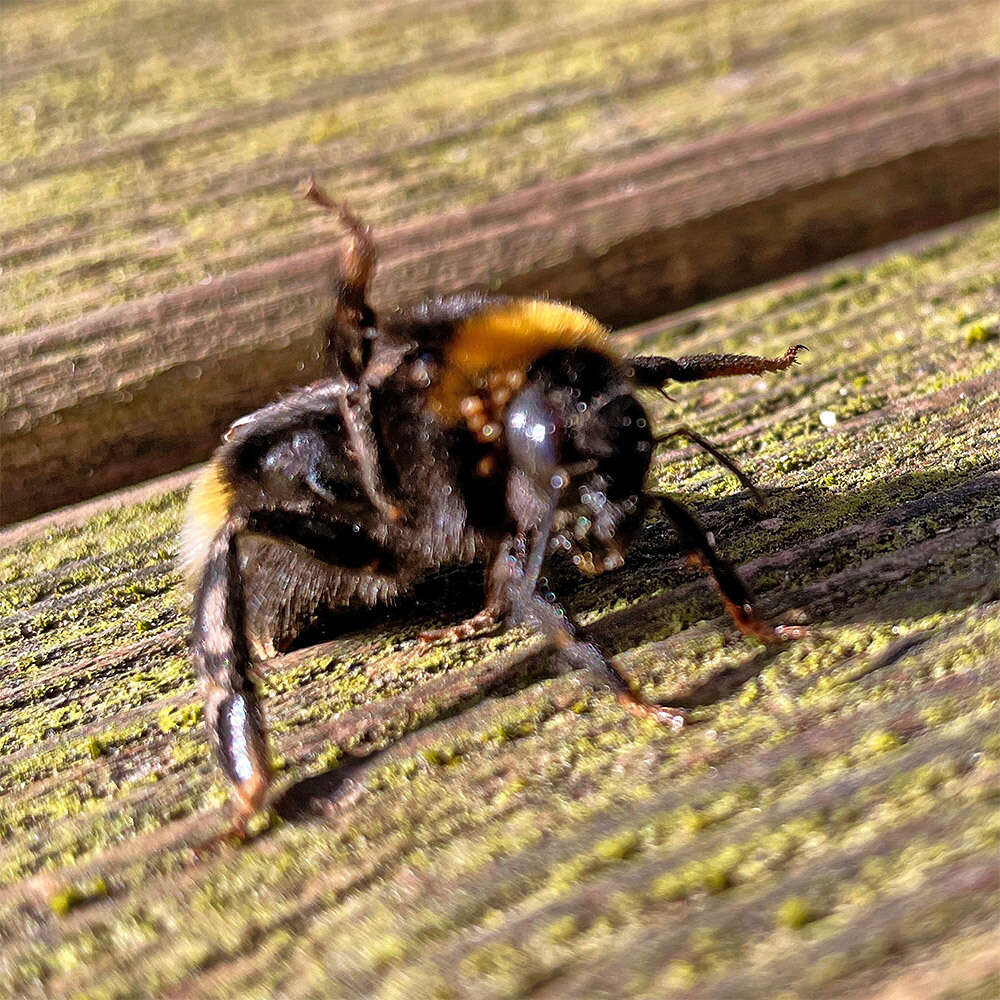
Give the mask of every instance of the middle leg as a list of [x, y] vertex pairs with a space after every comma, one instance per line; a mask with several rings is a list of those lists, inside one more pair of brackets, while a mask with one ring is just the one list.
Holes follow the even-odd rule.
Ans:
[[453, 643], [490, 634], [509, 612], [508, 586], [512, 562], [512, 551], [516, 540], [508, 536], [499, 544], [488, 564], [485, 575], [485, 586], [486, 600], [483, 609], [464, 621], [453, 625], [421, 632], [420, 640], [425, 643], [445, 642]]
[[740, 631], [768, 643], [777, 643], [796, 635], [800, 632], [770, 626], [760, 618], [754, 607], [750, 592], [731, 563], [717, 552], [702, 526], [692, 512], [682, 504], [668, 497], [660, 496], [655, 498], [660, 507], [674, 525], [681, 543], [698, 563], [707, 571], [717, 585], [724, 605]]

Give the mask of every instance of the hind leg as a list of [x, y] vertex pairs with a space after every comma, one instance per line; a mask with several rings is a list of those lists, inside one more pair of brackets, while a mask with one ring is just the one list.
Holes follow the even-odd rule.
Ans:
[[262, 717], [255, 688], [250, 678], [250, 652], [245, 633], [245, 616], [242, 573], [240, 569], [237, 540], [242, 524], [229, 520], [213, 541], [195, 596], [192, 659], [205, 696], [205, 719], [210, 743], [221, 770], [232, 785], [236, 802], [234, 831], [242, 837], [248, 819], [262, 804], [272, 777]]
[[[221, 770], [232, 785], [235, 803], [234, 832], [243, 836], [248, 821], [262, 805], [272, 779], [264, 722], [252, 676], [251, 646], [247, 634], [246, 568], [241, 564], [239, 540], [258, 535], [329, 564], [332, 572], [356, 573], [361, 567], [371, 571], [381, 563], [389, 564], [392, 558], [370, 539], [346, 526], [322, 521], [296, 511], [279, 509], [229, 518], [213, 539], [195, 594], [191, 657], [205, 695], [205, 718], [210, 743]], [[294, 578], [263, 579], [250, 575], [254, 588], [267, 587], [287, 590]]]

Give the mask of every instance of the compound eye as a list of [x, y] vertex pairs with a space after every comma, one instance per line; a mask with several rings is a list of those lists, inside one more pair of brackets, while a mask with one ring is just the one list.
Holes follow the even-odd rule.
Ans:
[[563, 476], [560, 468], [562, 456], [562, 426], [554, 408], [536, 383], [521, 392], [512, 401], [507, 410], [505, 425], [508, 447], [512, 463], [523, 471], [537, 488], [545, 493], [563, 486]]

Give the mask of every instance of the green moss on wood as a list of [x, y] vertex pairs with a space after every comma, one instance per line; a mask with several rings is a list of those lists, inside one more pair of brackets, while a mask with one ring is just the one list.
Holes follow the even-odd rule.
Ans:
[[[651, 519], [621, 573], [588, 581], [554, 568], [551, 584], [616, 652], [642, 691], [689, 707], [691, 724], [678, 735], [624, 716], [607, 690], [578, 678], [529, 674], [463, 714], [445, 694], [404, 703], [420, 686], [460, 676], [524, 645], [525, 633], [423, 652], [413, 643], [419, 629], [473, 612], [475, 575], [447, 574], [392, 616], [262, 667], [261, 687], [284, 788], [386, 746], [363, 766], [358, 799], [327, 813], [319, 803], [279, 822], [263, 816], [257, 838], [239, 848], [195, 850], [224, 823], [225, 790], [209, 758], [185, 647], [189, 604], [171, 560], [183, 496], [173, 492], [13, 546], [0, 555], [6, 699], [1, 703], [0, 932], [9, 943], [2, 986], [12, 996], [42, 983], [50, 996], [131, 997], [166, 992], [256, 996], [298, 989], [307, 994], [504, 996], [543, 990], [581, 997], [614, 987], [626, 996], [668, 996], [750, 982], [759, 996], [835, 991], [857, 974], [889, 978], [926, 949], [959, 949], [987, 927], [997, 904], [976, 866], [995, 852], [1000, 580], [996, 576], [998, 343], [967, 344], [967, 328], [992, 312], [1000, 222], [996, 217], [924, 251], [705, 308], [678, 336], [667, 321], [650, 343], [679, 354], [715, 348], [776, 352], [801, 339], [812, 351], [792, 376], [680, 387], [675, 405], [650, 398], [658, 425], [684, 419], [721, 442], [766, 489], [769, 509], [757, 512], [729, 477], [696, 451], [661, 453], [651, 485], [692, 502], [722, 548], [743, 566], [769, 619], [809, 624], [809, 637], [772, 650], [736, 636], [702, 574], [686, 564], [667, 523]], [[86, 892], [100, 878], [114, 891], [106, 902]], [[829, 408], [838, 419], [828, 430], [817, 416]]]

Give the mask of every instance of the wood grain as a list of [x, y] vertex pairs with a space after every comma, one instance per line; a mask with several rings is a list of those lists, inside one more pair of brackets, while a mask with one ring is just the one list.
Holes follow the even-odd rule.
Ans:
[[[997, 203], [1000, 111], [996, 98], [1000, 62], [993, 60], [921, 79], [882, 93], [681, 148], [650, 154], [567, 181], [524, 190], [485, 205], [379, 233], [384, 256], [375, 291], [377, 301], [403, 304], [434, 294], [479, 287], [572, 299], [612, 325], [634, 323], [682, 306], [988, 209]], [[337, 250], [329, 245], [259, 264], [219, 280], [118, 306], [0, 341], [0, 364], [7, 375], [7, 409], [3, 416], [4, 524], [181, 467], [208, 456], [230, 420], [317, 373], [315, 327]]]
[[771, 620], [809, 622], [811, 637], [772, 652], [734, 634], [706, 580], [683, 559], [668, 525], [651, 520], [621, 571], [589, 581], [556, 567], [550, 583], [617, 653], [643, 691], [691, 707], [691, 725], [678, 735], [622, 716], [609, 692], [583, 675], [551, 677], [521, 633], [421, 653], [416, 634], [476, 610], [478, 573], [441, 574], [386, 618], [346, 622], [344, 632], [264, 665], [261, 683], [275, 751], [282, 761], [276, 823], [242, 848], [198, 849], [224, 822], [222, 783], [209, 759], [184, 642], [190, 619], [173, 556], [183, 494], [177, 483], [7, 540], [0, 556], [0, 832], [0, 991], [11, 997], [369, 996], [711, 998], [953, 996], [988, 997], [996, 981], [994, 936], [1000, 877], [996, 860], [1000, 701], [1000, 465], [1000, 217], [995, 215], [917, 242], [662, 319], [624, 336], [647, 349], [778, 351], [789, 343], [808, 343], [806, 363], [783, 376], [677, 387], [675, 403], [648, 400], [658, 425], [691, 422], [735, 456], [767, 492], [769, 509], [762, 514], [709, 459], [690, 448], [659, 455], [650, 486], [687, 499], [754, 587]]

